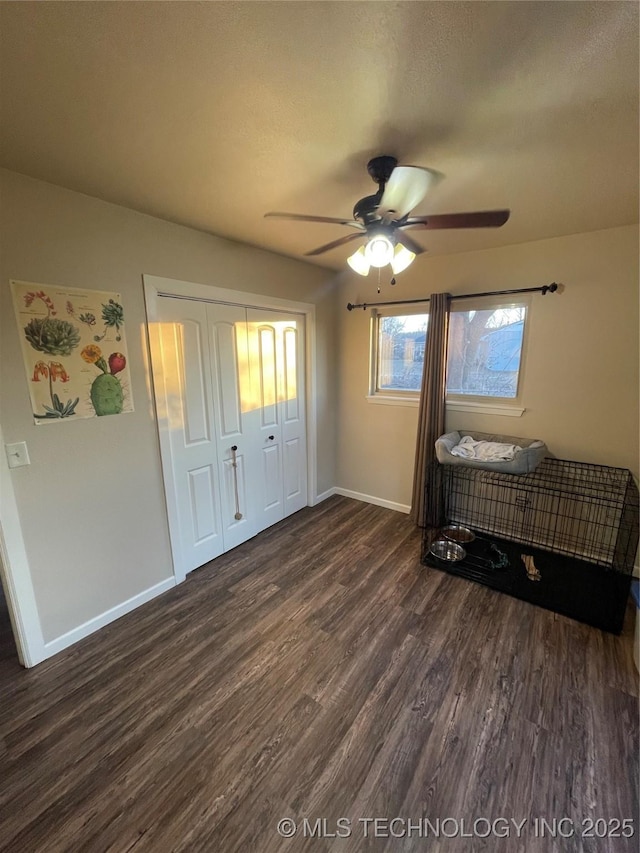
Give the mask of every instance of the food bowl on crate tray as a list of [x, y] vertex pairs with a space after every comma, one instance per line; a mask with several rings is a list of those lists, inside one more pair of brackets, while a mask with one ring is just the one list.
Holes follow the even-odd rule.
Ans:
[[464, 559], [466, 555], [465, 549], [459, 544], [448, 539], [437, 539], [431, 544], [430, 551], [432, 555], [441, 560], [447, 562], [458, 562]]
[[460, 544], [468, 543], [474, 541], [476, 537], [472, 530], [464, 525], [452, 523], [444, 527], [441, 531], [441, 533], [444, 538]]

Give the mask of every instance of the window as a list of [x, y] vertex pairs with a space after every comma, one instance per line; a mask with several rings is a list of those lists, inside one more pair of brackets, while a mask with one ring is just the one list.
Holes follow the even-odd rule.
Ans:
[[428, 314], [414, 314], [416, 315], [384, 316], [378, 318], [376, 373], [376, 390], [382, 392], [420, 392], [428, 319]]
[[[467, 305], [453, 306], [450, 314], [449, 351], [447, 374], [447, 399], [452, 404], [457, 400], [515, 402], [518, 398], [527, 307], [525, 303], [494, 304], [489, 307], [470, 307], [474, 303], [465, 300]], [[429, 319], [428, 313], [393, 313], [387, 310], [384, 314], [374, 314], [372, 324], [371, 380], [371, 398], [378, 397], [390, 402], [418, 400]]]
[[526, 309], [523, 304], [476, 310], [453, 310], [450, 315], [449, 342], [449, 352], [447, 370], [447, 395], [467, 395], [508, 399], [517, 398]]

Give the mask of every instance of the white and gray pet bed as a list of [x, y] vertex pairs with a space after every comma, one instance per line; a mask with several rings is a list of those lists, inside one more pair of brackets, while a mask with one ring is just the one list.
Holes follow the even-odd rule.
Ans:
[[[484, 433], [475, 431], [465, 430], [447, 433], [439, 438], [435, 443], [436, 457], [441, 464], [454, 465], [460, 465], [498, 472], [516, 474], [524, 474], [532, 472], [548, 453], [545, 443], [539, 440]], [[459, 445], [464, 436], [469, 436], [476, 441], [498, 442], [502, 444], [515, 445], [521, 449], [516, 450], [513, 459], [498, 461], [494, 460], [488, 461], [477, 459], [460, 457], [451, 453], [454, 448]]]

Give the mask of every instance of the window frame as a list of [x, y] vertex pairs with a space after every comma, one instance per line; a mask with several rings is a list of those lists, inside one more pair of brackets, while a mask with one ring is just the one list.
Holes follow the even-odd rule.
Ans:
[[[524, 412], [523, 400], [524, 392], [524, 380], [527, 356], [529, 334], [531, 305], [532, 301], [530, 297], [518, 299], [502, 299], [498, 297], [489, 301], [485, 298], [470, 297], [456, 302], [451, 313], [463, 313], [473, 310], [493, 310], [503, 308], [523, 307], [525, 311], [523, 335], [517, 383], [517, 392], [515, 397], [502, 397], [483, 395], [459, 394], [446, 394], [447, 410], [520, 417]], [[381, 309], [371, 308], [370, 323], [370, 332], [369, 385], [366, 399], [372, 403], [417, 407], [419, 403], [420, 391], [410, 391], [379, 389], [378, 384], [379, 322], [382, 317], [407, 316], [415, 314], [429, 314], [429, 302], [423, 304], [388, 306]]]
[[385, 317], [391, 317], [429, 314], [428, 303], [422, 306], [415, 305], [411, 306], [405, 306], [403, 310], [386, 307], [380, 310], [375, 308], [371, 308], [370, 329], [370, 337], [369, 390], [368, 399], [373, 398], [377, 401], [389, 402], [394, 400], [399, 404], [412, 405], [418, 402], [420, 391], [393, 389], [379, 389], [378, 384], [379, 330], [380, 320]]

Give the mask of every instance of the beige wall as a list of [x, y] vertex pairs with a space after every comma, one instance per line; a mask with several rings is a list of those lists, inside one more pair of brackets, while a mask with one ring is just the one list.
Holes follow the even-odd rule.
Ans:
[[340, 353], [338, 426], [338, 486], [407, 506], [410, 501], [417, 415], [417, 409], [374, 405], [365, 400], [368, 382], [369, 312], [344, 310], [346, 303], [421, 297], [440, 290], [456, 294], [539, 286], [556, 281], [564, 284], [564, 293], [533, 297], [531, 301], [522, 402], [527, 411], [519, 418], [449, 413], [446, 426], [451, 429], [467, 428], [544, 440], [556, 457], [626, 467], [639, 474], [638, 393], [638, 227], [631, 226], [494, 249], [446, 256], [420, 256], [392, 289], [384, 280], [379, 297], [373, 279], [352, 276], [343, 291], [339, 330]]
[[[51, 641], [171, 576], [172, 570], [157, 437], [145, 363], [145, 321], [142, 275], [146, 273], [317, 304], [318, 403], [318, 492], [331, 488], [335, 481], [334, 417], [335, 363], [335, 306], [333, 276], [316, 267], [201, 233], [5, 171], [0, 171], [2, 256], [0, 262], [1, 404], [0, 417], [5, 442], [27, 441], [32, 465], [11, 472], [39, 614], [45, 641]], [[9, 287], [9, 279], [117, 291], [123, 296], [135, 412], [115, 418], [97, 418], [34, 426]]]

